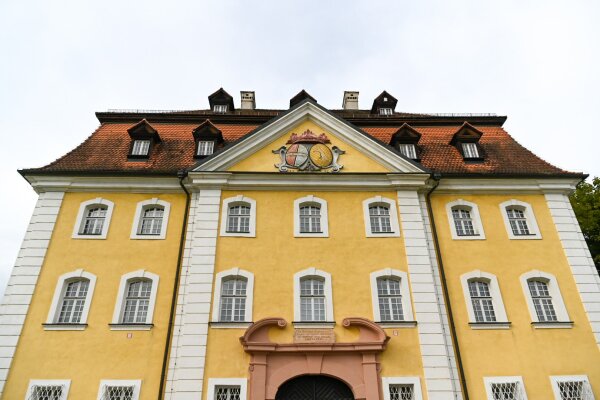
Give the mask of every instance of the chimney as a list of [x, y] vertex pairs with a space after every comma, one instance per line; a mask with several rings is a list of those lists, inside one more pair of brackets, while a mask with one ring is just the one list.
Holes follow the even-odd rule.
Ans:
[[241, 91], [241, 109], [246, 110], [253, 110], [256, 108], [255, 99], [255, 92], [253, 91]]
[[346, 110], [357, 110], [359, 109], [358, 104], [358, 98], [359, 92], [357, 91], [344, 91], [343, 104], [343, 109]]

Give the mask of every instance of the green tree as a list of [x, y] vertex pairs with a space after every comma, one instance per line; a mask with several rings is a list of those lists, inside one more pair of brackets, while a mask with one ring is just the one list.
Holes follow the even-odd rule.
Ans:
[[570, 200], [584, 237], [588, 245], [597, 269], [600, 273], [600, 177], [594, 177], [592, 183], [582, 182], [578, 185], [574, 193], [571, 195]]

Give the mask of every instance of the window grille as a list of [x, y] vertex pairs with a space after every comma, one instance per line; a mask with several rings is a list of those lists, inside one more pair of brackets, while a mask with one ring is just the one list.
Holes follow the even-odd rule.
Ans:
[[221, 290], [221, 300], [220, 305], [219, 320], [223, 322], [245, 321], [246, 295], [247, 280], [238, 277], [236, 278], [226, 279], [222, 281]]
[[300, 280], [300, 301], [301, 321], [326, 321], [325, 312], [325, 304], [324, 281], [316, 278], [305, 278]]
[[557, 382], [561, 400], [593, 400], [594, 398], [589, 383], [586, 381], [581, 380], [577, 381], [563, 381]]
[[229, 207], [228, 213], [227, 232], [249, 233], [250, 229], [250, 205], [242, 205], [238, 204]]
[[477, 236], [474, 227], [473, 222], [470, 211], [465, 209], [459, 208], [452, 209], [452, 214], [456, 230], [456, 234], [459, 236]]
[[144, 210], [140, 226], [140, 235], [160, 235], [162, 226], [164, 211], [163, 207], [154, 207], [152, 208], [148, 208]]
[[549, 291], [548, 284], [545, 282], [537, 280], [529, 280], [528, 285], [529, 289], [537, 316], [540, 322], [551, 321], [557, 321], [557, 317]]
[[479, 152], [476, 143], [462, 143], [462, 147], [463, 153], [464, 158], [479, 158]]
[[200, 141], [198, 142], [197, 155], [200, 156], [204, 156], [213, 154], [214, 150], [214, 141]]
[[102, 395], [100, 400], [134, 400], [134, 386], [104, 386], [102, 391]]
[[87, 210], [87, 213], [84, 221], [83, 228], [81, 234], [84, 235], [98, 235], [102, 234], [102, 230], [105, 220], [107, 211], [107, 207], [94, 207]]
[[218, 113], [226, 113], [228, 109], [228, 105], [214, 105], [213, 108], [213, 112]]
[[305, 205], [300, 207], [300, 233], [321, 233], [321, 208], [316, 205]]
[[378, 297], [380, 316], [381, 321], [400, 321], [404, 320], [401, 298], [401, 288], [399, 279], [387, 278], [378, 278], [377, 283]]
[[392, 233], [390, 212], [389, 207], [382, 205], [374, 205], [369, 207], [369, 213], [371, 228], [371, 233]]
[[379, 108], [379, 114], [387, 116], [392, 115], [392, 113], [393, 113], [391, 108]]
[[89, 280], [78, 280], [69, 282], [66, 287], [62, 301], [57, 323], [78, 323], [80, 322], [88, 290], [89, 284]]
[[408, 158], [413, 159], [417, 159], [416, 146], [413, 144], [404, 144], [400, 143], [402, 144], [398, 144], [398, 148], [399, 152]]
[[496, 318], [493, 306], [492, 298], [490, 292], [488, 283], [480, 281], [468, 281], [470, 295], [476, 322], [495, 322]]
[[152, 286], [152, 281], [148, 280], [135, 280], [128, 284], [122, 323], [146, 323]]
[[414, 400], [414, 386], [411, 384], [390, 384], [389, 387], [390, 400]]
[[237, 386], [216, 386], [214, 391], [215, 395], [214, 400], [240, 400], [241, 387]]
[[527, 220], [524, 211], [518, 209], [510, 208], [506, 210], [508, 218], [513, 235], [517, 236], [521, 236], [530, 235], [531, 233], [528, 227]]
[[491, 383], [492, 400], [522, 400], [524, 399], [521, 387], [519, 382], [504, 382], [500, 383]]
[[134, 155], [148, 155], [150, 146], [150, 140], [134, 140], [131, 154]]
[[30, 394], [27, 400], [63, 400], [63, 393], [65, 389], [64, 385], [33, 385]]

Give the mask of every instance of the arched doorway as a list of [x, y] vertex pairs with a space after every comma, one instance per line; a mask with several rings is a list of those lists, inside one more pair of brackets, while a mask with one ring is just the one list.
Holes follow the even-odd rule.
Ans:
[[350, 388], [342, 381], [323, 375], [304, 375], [289, 380], [281, 385], [278, 389], [275, 400], [354, 400], [353, 394]]

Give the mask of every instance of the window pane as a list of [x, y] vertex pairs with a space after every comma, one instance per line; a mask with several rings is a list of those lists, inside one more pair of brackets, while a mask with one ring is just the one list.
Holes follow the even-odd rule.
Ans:
[[229, 206], [228, 212], [227, 231], [228, 232], [245, 233], [249, 233], [250, 215], [250, 205], [238, 205]]
[[105, 386], [101, 400], [133, 400], [134, 386]]
[[324, 281], [316, 278], [304, 278], [300, 280], [300, 312], [302, 321], [326, 321], [324, 285]]
[[462, 143], [462, 146], [464, 158], [479, 158], [478, 148], [476, 143]]
[[129, 283], [127, 289], [123, 314], [122, 323], [146, 323], [149, 306], [149, 302], [152, 286], [152, 282], [149, 280], [137, 280]]
[[89, 280], [78, 280], [69, 282], [66, 287], [61, 304], [57, 323], [80, 323], [89, 285]]
[[389, 386], [390, 400], [414, 400], [414, 388], [412, 384], [394, 384]]
[[140, 226], [140, 235], [159, 235], [161, 232], [164, 210], [162, 207], [155, 207], [144, 210]]
[[84, 220], [82, 229], [81, 234], [86, 235], [101, 235], [103, 226], [105, 220], [107, 209], [106, 207], [100, 207], [96, 206], [88, 209]]
[[204, 155], [209, 155], [213, 154], [214, 150], [214, 141], [198, 141], [197, 155], [203, 156]]
[[456, 232], [458, 236], [476, 236], [473, 223], [470, 212], [469, 210], [458, 208], [452, 208], [452, 214], [455, 226]]
[[404, 318], [401, 297], [400, 284], [400, 280], [392, 278], [378, 278], [377, 281], [378, 297], [378, 301], [381, 321], [399, 321], [404, 320]]
[[64, 388], [62, 385], [36, 385], [32, 387], [31, 394], [28, 400], [61, 400]]
[[531, 235], [527, 224], [527, 220], [523, 211], [518, 209], [506, 209], [507, 214], [513, 235], [517, 236], [524, 235]]
[[317, 233], [321, 232], [321, 214], [320, 206], [314, 205], [306, 205], [300, 207], [300, 233]]
[[133, 144], [132, 151], [132, 155], [148, 155], [150, 144], [150, 140], [135, 140]]
[[550, 321], [557, 321], [557, 316], [552, 301], [547, 283], [539, 280], [529, 280], [528, 285], [538, 320], [541, 322]]
[[219, 321], [224, 322], [245, 321], [247, 279], [240, 277], [238, 278], [234, 278], [224, 279], [221, 284], [221, 296], [219, 316]]
[[240, 400], [240, 396], [241, 390], [239, 386], [215, 386], [215, 400]]
[[390, 213], [389, 207], [382, 205], [375, 205], [369, 207], [369, 215], [371, 226], [371, 233], [388, 233], [392, 232], [391, 226]]
[[417, 158], [416, 153], [416, 146], [413, 144], [398, 144], [398, 148], [401, 154], [402, 154], [408, 158], [415, 159]]

